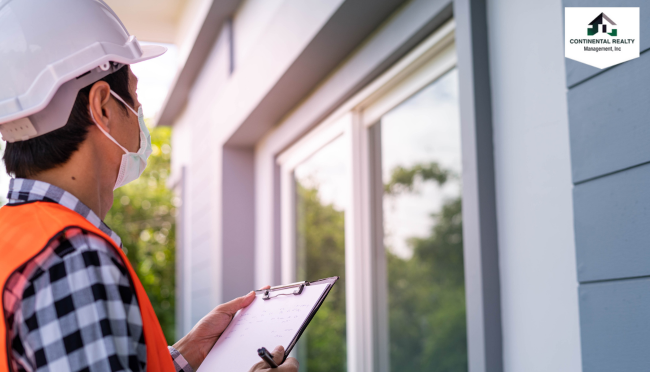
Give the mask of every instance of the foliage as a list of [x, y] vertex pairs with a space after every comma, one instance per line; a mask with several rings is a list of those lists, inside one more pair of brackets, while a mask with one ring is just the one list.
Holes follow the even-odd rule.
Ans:
[[[433, 215], [430, 235], [423, 238], [412, 238], [408, 241], [414, 252], [410, 259], [403, 259], [386, 250], [389, 298], [390, 365], [392, 371], [433, 371], [456, 372], [467, 371], [467, 360], [461, 198], [445, 201], [439, 214]], [[346, 369], [345, 326], [345, 273], [344, 213], [335, 209], [333, 205], [321, 203], [317, 187], [307, 187], [298, 183], [297, 236], [298, 280], [312, 280], [339, 274], [343, 278], [334, 288], [301, 339], [299, 346], [302, 371], [342, 371]], [[385, 186], [385, 194], [392, 198], [401, 193], [416, 191], [418, 182], [433, 181], [442, 186], [452, 175], [450, 171], [441, 169], [437, 163], [415, 165], [409, 168], [397, 167], [393, 169], [390, 180]]]
[[390, 355], [391, 371], [467, 371], [465, 307], [462, 249], [462, 227], [460, 221], [461, 200], [457, 198], [448, 202], [444, 205], [430, 236], [425, 238], [417, 238], [410, 240], [414, 250], [414, 256], [407, 260], [398, 257], [387, 251], [388, 266]]
[[151, 131], [153, 152], [149, 159], [147, 168], [139, 179], [115, 190], [113, 206], [104, 221], [121, 237], [124, 249], [147, 293], [162, 327], [168, 343], [172, 345], [175, 339], [175, 208], [172, 202], [174, 198], [172, 191], [165, 186], [169, 174], [171, 149], [170, 145], [171, 129], [166, 127], [157, 127]]
[[445, 183], [452, 173], [447, 170], [441, 169], [439, 165], [435, 162], [431, 162], [426, 164], [417, 164], [410, 168], [399, 166], [394, 167], [391, 173], [390, 181], [384, 185], [384, 192], [388, 195], [394, 195], [405, 192], [412, 192], [416, 191], [416, 187], [419, 183], [431, 180], [435, 181], [441, 185]]
[[300, 355], [301, 371], [318, 372], [345, 371], [347, 366], [346, 357], [345, 273], [344, 213], [330, 204], [321, 204], [317, 188], [310, 188], [297, 183], [298, 198], [297, 207], [297, 242], [298, 280], [314, 280], [334, 276], [341, 276], [301, 338], [298, 349]]
[[[390, 363], [392, 371], [435, 371], [456, 372], [467, 371], [467, 353], [462, 229], [461, 201], [460, 197], [445, 201], [439, 214], [432, 214], [433, 221], [430, 236], [422, 238], [411, 238], [409, 242], [415, 254], [409, 259], [403, 259], [386, 250], [387, 260], [389, 300]], [[436, 163], [419, 164], [407, 169], [398, 166], [393, 170], [390, 181], [385, 188], [394, 196], [397, 192], [413, 191], [416, 180], [435, 180], [440, 186], [447, 180], [451, 173], [440, 168]]]

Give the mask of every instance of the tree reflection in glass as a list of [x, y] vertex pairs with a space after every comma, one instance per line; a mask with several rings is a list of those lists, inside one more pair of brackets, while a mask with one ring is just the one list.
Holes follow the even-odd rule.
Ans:
[[301, 371], [318, 372], [334, 372], [347, 370], [346, 345], [345, 274], [345, 241], [344, 222], [346, 166], [343, 156], [344, 152], [344, 142], [339, 138], [321, 149], [295, 169], [296, 193], [296, 239], [297, 279], [310, 281], [333, 276], [342, 277], [334, 287], [299, 341], [297, 348]]
[[383, 207], [384, 237], [388, 282], [388, 326], [391, 371], [437, 371], [454, 372], [467, 371], [467, 353], [460, 178], [461, 171], [460, 128], [458, 114], [457, 73], [454, 69], [382, 117], [380, 125], [382, 179], [384, 186]]

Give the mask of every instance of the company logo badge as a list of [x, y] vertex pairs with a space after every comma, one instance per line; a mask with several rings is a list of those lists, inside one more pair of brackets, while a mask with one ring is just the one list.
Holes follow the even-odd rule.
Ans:
[[565, 57], [602, 69], [639, 57], [639, 22], [639, 7], [602, 8], [580, 7], [566, 7], [565, 12]]
[[592, 36], [598, 33], [601, 25], [602, 27], [602, 32], [611, 36], [617, 36], [617, 28], [611, 28], [612, 32], [607, 32], [607, 24], [611, 26], [616, 26], [616, 24], [604, 13], [599, 14], [592, 22], [588, 24], [591, 26], [587, 31], [587, 36]]

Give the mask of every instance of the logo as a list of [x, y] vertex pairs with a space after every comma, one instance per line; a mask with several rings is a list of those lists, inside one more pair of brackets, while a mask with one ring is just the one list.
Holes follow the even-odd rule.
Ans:
[[617, 28], [611, 28], [612, 32], [607, 32], [607, 24], [611, 26], [616, 26], [616, 24], [604, 13], [599, 14], [592, 22], [588, 24], [593, 27], [588, 29], [587, 35], [592, 36], [598, 33], [601, 25], [602, 25], [602, 32], [607, 34], [611, 36], [617, 36]]
[[598, 8], [586, 7], [566, 7], [565, 12], [565, 57], [602, 69], [639, 57], [639, 7]]

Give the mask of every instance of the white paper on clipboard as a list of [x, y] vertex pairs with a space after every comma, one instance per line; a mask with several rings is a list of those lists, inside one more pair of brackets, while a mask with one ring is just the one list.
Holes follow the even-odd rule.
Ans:
[[[299, 295], [293, 295], [295, 288], [273, 291], [271, 296], [277, 296], [267, 300], [262, 299], [263, 294], [257, 294], [251, 305], [239, 311], [216, 343], [199, 368], [196, 372], [246, 372], [255, 364], [261, 361], [256, 351], [261, 347], [265, 347], [271, 352], [276, 346], [281, 345], [286, 349], [309, 316], [323, 294], [330, 284], [325, 283], [315, 285], [305, 286], [303, 292]], [[277, 294], [289, 294], [280, 296]]]

